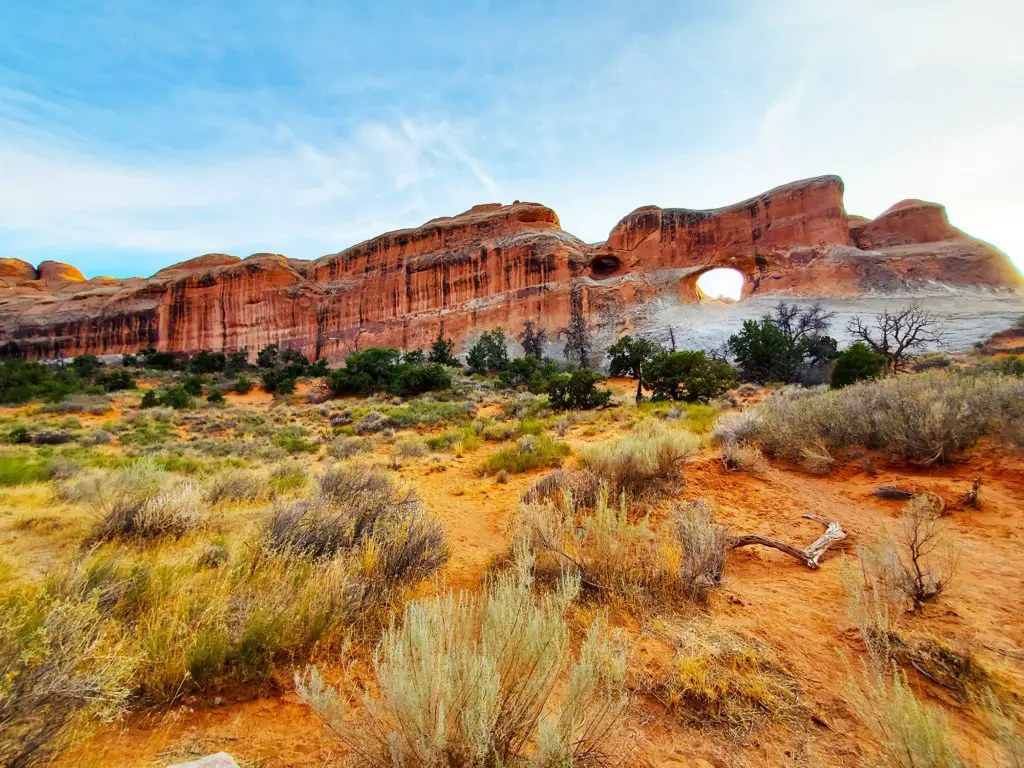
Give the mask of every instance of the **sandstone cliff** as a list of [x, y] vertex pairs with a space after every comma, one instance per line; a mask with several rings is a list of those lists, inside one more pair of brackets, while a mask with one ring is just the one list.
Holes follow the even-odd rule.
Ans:
[[436, 219], [414, 229], [391, 232], [311, 262], [263, 252], [244, 259], [212, 253], [164, 268], [148, 279], [84, 278], [75, 267], [50, 261], [36, 267], [16, 259], [0, 259], [0, 341], [8, 350], [32, 358], [131, 352], [150, 346], [172, 351], [248, 349], [252, 353], [270, 342], [297, 349], [310, 356], [337, 359], [358, 348], [382, 344], [411, 348], [428, 345], [440, 330], [462, 342], [493, 326], [516, 329], [529, 317], [554, 333], [568, 322], [572, 289], [578, 288], [594, 325], [610, 333], [643, 323], [645, 302], [699, 303], [696, 279], [709, 268], [732, 267], [744, 274], [744, 297], [784, 294], [811, 297], [851, 297], [973, 288], [1013, 292], [1024, 283], [1004, 253], [951, 227], [942, 206], [915, 200], [901, 202], [874, 220], [846, 215], [842, 183], [838, 177], [827, 176], [788, 184], [741, 203], [714, 210], [639, 208], [620, 220], [605, 243], [590, 246], [563, 230], [553, 210], [535, 203], [481, 205], [457, 216]]

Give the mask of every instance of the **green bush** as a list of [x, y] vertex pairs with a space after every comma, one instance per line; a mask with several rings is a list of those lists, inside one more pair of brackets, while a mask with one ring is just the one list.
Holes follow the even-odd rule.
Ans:
[[886, 356], [874, 352], [863, 342], [857, 342], [838, 354], [831, 378], [831, 385], [832, 389], [838, 389], [857, 382], [876, 378], [886, 369]]
[[287, 376], [279, 370], [270, 370], [263, 374], [262, 379], [263, 387], [266, 392], [276, 395], [287, 395], [294, 392], [296, 384], [295, 378]]
[[665, 353], [655, 356], [647, 365], [647, 384], [652, 390], [654, 399], [682, 400], [689, 402], [705, 402], [722, 394], [737, 383], [735, 370], [728, 362], [708, 357], [703, 351], [679, 351]]
[[445, 367], [439, 364], [420, 364], [402, 363], [390, 386], [392, 392], [403, 397], [410, 397], [432, 391], [451, 389], [453, 379]]
[[188, 366], [189, 370], [195, 373], [200, 374], [218, 373], [224, 371], [227, 365], [227, 360], [225, 354], [201, 350], [193, 355], [189, 361]]
[[1016, 355], [1010, 355], [996, 362], [995, 368], [999, 372], [1007, 375], [1024, 376], [1024, 358]]
[[160, 399], [156, 391], [152, 389], [145, 391], [139, 407], [146, 409], [156, 407], [160, 404]]
[[457, 367], [461, 365], [457, 357], [453, 354], [454, 348], [454, 342], [450, 339], [445, 339], [440, 331], [432, 346], [427, 360], [431, 363], [435, 363], [455, 367]]
[[225, 400], [224, 394], [219, 389], [213, 388], [207, 397], [207, 401], [212, 404], [223, 404]]
[[507, 366], [509, 362], [506, 339], [504, 332], [500, 327], [487, 332], [484, 332], [467, 353], [467, 363], [471, 372], [480, 374], [503, 371]]
[[110, 392], [128, 390], [136, 388], [136, 383], [132, 375], [127, 371], [123, 370], [106, 372], [99, 378], [98, 383], [106, 392]]
[[82, 379], [73, 367], [54, 366], [33, 362], [26, 362], [19, 359], [0, 360], [0, 403], [19, 403], [34, 399], [42, 399], [53, 402], [63, 399], [66, 395], [83, 391]]
[[244, 395], [251, 391], [253, 385], [247, 377], [240, 375], [232, 387], [237, 394]]
[[[177, 385], [168, 389], [160, 395], [159, 400], [160, 405], [178, 410], [194, 408], [193, 395], [181, 385]], [[143, 407], [149, 407], [144, 405]]]
[[512, 389], [523, 387], [534, 393], [541, 393], [545, 391], [549, 379], [558, 373], [558, 369], [555, 363], [549, 360], [542, 360], [532, 356], [524, 356], [510, 360], [506, 369], [501, 372], [499, 378], [500, 385], [505, 388]]
[[45, 467], [43, 463], [29, 456], [13, 454], [0, 455], [0, 486], [11, 486], [25, 484], [44, 479]]
[[30, 442], [31, 436], [29, 430], [23, 426], [18, 426], [11, 430], [8, 435], [8, 442], [15, 444], [26, 444]]
[[602, 376], [586, 368], [581, 368], [569, 374], [553, 375], [548, 381], [547, 392], [551, 408], [555, 410], [588, 410], [606, 405], [612, 396], [610, 390], [598, 390], [595, 384], [604, 380]]
[[185, 377], [180, 386], [189, 394], [197, 397], [202, 395], [204, 382], [202, 377], [197, 375]]

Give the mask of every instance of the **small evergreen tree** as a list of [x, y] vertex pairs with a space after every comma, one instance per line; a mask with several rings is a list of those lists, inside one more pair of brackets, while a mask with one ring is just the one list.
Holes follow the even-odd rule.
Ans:
[[428, 359], [429, 363], [434, 363], [452, 366], [460, 366], [459, 360], [453, 355], [454, 343], [450, 338], [446, 340], [440, 331], [431, 348]]
[[278, 366], [279, 359], [279, 352], [276, 344], [269, 344], [259, 351], [257, 355], [256, 362], [257, 367], [264, 369], [272, 369]]
[[645, 373], [648, 366], [653, 359], [664, 351], [660, 344], [648, 339], [635, 338], [627, 335], [619, 339], [608, 349], [607, 354], [610, 360], [609, 369], [612, 376], [629, 376], [637, 380], [636, 402], [638, 406], [642, 401], [642, 393]]
[[483, 333], [470, 349], [467, 355], [467, 363], [471, 372], [478, 373], [498, 372], [507, 368], [509, 359], [505, 334], [501, 328], [497, 328]]
[[547, 392], [551, 407], [555, 410], [588, 410], [606, 405], [610, 401], [611, 393], [608, 389], [600, 390], [595, 385], [604, 379], [598, 374], [588, 369], [580, 368], [569, 374], [560, 374], [553, 376], [549, 379]]
[[160, 404], [159, 397], [154, 389], [149, 389], [144, 394], [140, 404], [141, 408], [146, 409], [156, 407]]

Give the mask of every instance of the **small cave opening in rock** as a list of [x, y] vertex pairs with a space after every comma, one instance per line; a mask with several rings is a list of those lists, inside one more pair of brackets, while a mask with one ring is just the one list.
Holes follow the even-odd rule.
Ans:
[[620, 264], [618, 257], [607, 255], [595, 257], [591, 263], [591, 269], [592, 275], [596, 278], [601, 278], [611, 276], [619, 270]]
[[737, 301], [741, 298], [744, 281], [744, 276], [740, 271], [730, 268], [714, 268], [703, 273], [697, 278], [696, 283], [698, 294], [702, 299], [721, 299]]

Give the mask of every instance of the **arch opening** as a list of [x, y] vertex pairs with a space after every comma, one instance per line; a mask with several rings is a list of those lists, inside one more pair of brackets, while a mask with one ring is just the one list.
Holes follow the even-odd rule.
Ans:
[[742, 296], [744, 277], [740, 271], [732, 268], [723, 267], [710, 269], [699, 276], [696, 281], [697, 294], [702, 300], [711, 299], [739, 301]]
[[591, 263], [591, 271], [594, 277], [598, 278], [611, 276], [618, 271], [620, 264], [618, 257], [608, 255], [595, 257]]

